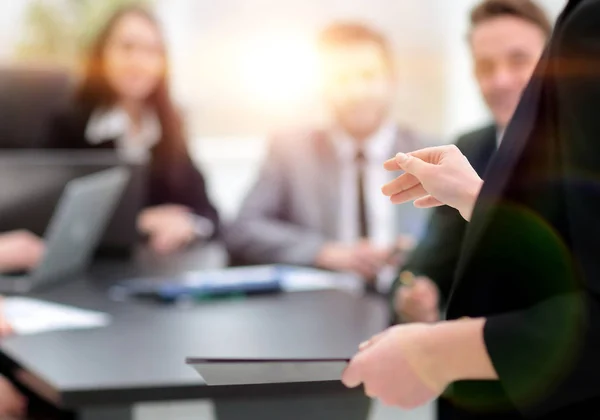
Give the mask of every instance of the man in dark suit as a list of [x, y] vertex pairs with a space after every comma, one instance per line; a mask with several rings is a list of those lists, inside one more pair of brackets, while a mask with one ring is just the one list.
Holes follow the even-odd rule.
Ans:
[[343, 376], [348, 387], [364, 383], [367, 393], [390, 404], [413, 407], [427, 402], [444, 391], [452, 404], [448, 419], [540, 419], [544, 420], [600, 418], [600, 263], [597, 253], [600, 248], [600, 190], [597, 185], [600, 173], [600, 119], [597, 114], [600, 107], [600, 0], [570, 0], [557, 23], [551, 39], [505, 133], [501, 146], [488, 170], [484, 184], [455, 145], [432, 148], [398, 156], [385, 164], [388, 169], [407, 171], [383, 189], [395, 204], [415, 200], [415, 206], [426, 207], [447, 204], [457, 209], [469, 224], [448, 305], [447, 320], [436, 324], [413, 324], [396, 326], [363, 345]]
[[[531, 0], [485, 0], [472, 9], [469, 42], [474, 64], [474, 75], [484, 99], [494, 119], [494, 123], [461, 136], [455, 144], [467, 158], [480, 177], [483, 177], [508, 123], [530, 78], [552, 29], [552, 25], [543, 10]], [[431, 322], [439, 320], [439, 307], [446, 302], [457, 264], [467, 223], [454, 208], [440, 207], [433, 211], [426, 234], [402, 269], [401, 278], [413, 279], [413, 288], [400, 287], [402, 283], [397, 281], [392, 292], [395, 317], [405, 322]]]

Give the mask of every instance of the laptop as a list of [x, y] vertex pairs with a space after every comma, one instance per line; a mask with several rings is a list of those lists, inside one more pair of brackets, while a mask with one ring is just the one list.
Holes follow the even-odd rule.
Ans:
[[125, 164], [113, 150], [34, 150], [0, 151], [0, 232], [21, 229], [30, 231], [39, 236], [44, 235], [61, 196], [65, 184], [72, 180], [118, 166], [126, 166], [131, 174], [124, 191], [102, 236], [96, 254], [112, 256], [128, 256], [138, 243], [140, 238], [137, 229], [137, 217], [147, 199], [147, 177], [148, 173], [146, 164]]
[[66, 278], [81, 271], [86, 268], [122, 193], [130, 177], [129, 170], [120, 166], [76, 179], [68, 182], [56, 207], [45, 233], [46, 251], [40, 265], [29, 273], [15, 273], [8, 275], [0, 275], [0, 293], [27, 293], [37, 288]]

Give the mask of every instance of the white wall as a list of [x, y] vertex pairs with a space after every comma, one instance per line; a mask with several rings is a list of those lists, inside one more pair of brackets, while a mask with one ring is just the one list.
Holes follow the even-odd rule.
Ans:
[[[260, 99], [260, 92], [250, 93], [240, 77], [239, 56], [247, 53], [254, 39], [281, 39], [309, 43], [318, 29], [335, 19], [358, 19], [372, 24], [388, 34], [397, 52], [401, 83], [397, 98], [396, 117], [417, 129], [427, 131], [449, 142], [458, 134], [485, 122], [488, 116], [471, 75], [471, 62], [465, 38], [469, 11], [477, 0], [236, 0], [155, 0], [159, 14], [164, 22], [171, 50], [174, 89], [177, 98], [187, 111], [194, 153], [208, 175], [210, 191], [226, 216], [234, 214], [246, 190], [253, 181], [265, 151], [265, 135], [274, 128], [318, 121], [324, 114], [316, 91], [310, 91], [279, 104]], [[29, 0], [3, 1], [0, 7], [0, 61], [10, 61], [12, 47], [21, 35], [19, 24]], [[565, 0], [539, 0], [554, 17], [565, 4]]]
[[[266, 102], [258, 92], [249, 91], [244, 83], [244, 69], [240, 67], [240, 56], [248, 54], [252, 57], [255, 40], [268, 39], [272, 42], [290, 42], [293, 48], [296, 43], [311, 44], [320, 28], [334, 20], [343, 19], [361, 20], [380, 28], [389, 35], [398, 54], [401, 80], [397, 103], [397, 118], [402, 121], [409, 121], [420, 127], [427, 127], [438, 134], [442, 127], [443, 104], [438, 99], [443, 93], [443, 77], [440, 63], [443, 45], [438, 41], [444, 37], [439, 31], [441, 18], [435, 6], [444, 0], [363, 0], [357, 1], [335, 0], [310, 1], [292, 0], [223, 0], [216, 2], [193, 0], [170, 0], [159, 3], [171, 38], [172, 54], [175, 61], [175, 87], [179, 97], [195, 115], [193, 128], [196, 133], [210, 135], [260, 135], [279, 127], [322, 120], [323, 112], [317, 90], [308, 88], [300, 97], [291, 97], [280, 103]], [[289, 85], [297, 83], [292, 74]], [[257, 47], [256, 60], [262, 60]], [[283, 65], [282, 71], [293, 70]]]
[[20, 31], [20, 22], [23, 12], [28, 4], [28, 0], [21, 0], [17, 1], [4, 1], [0, 7], [0, 62], [4, 62], [9, 61], [13, 46]]
[[[313, 89], [279, 103], [269, 103], [244, 85], [244, 70], [240, 68], [240, 55], [248, 54], [252, 57], [253, 40], [274, 38], [310, 43], [318, 30], [332, 20], [341, 19], [364, 20], [388, 34], [397, 52], [401, 84], [397, 95], [396, 118], [420, 129], [448, 138], [485, 120], [488, 116], [471, 77], [471, 62], [465, 39], [469, 11], [479, 0], [323, 0], [319, 1], [283, 0], [155, 0], [158, 12], [165, 24], [172, 56], [174, 89], [178, 99], [188, 111], [192, 133], [198, 136], [261, 136], [275, 128], [321, 120], [324, 112], [320, 105], [318, 92]], [[22, 33], [19, 25], [25, 8], [31, 0], [3, 1], [0, 10], [0, 60], [9, 60], [11, 49]], [[539, 0], [554, 17], [563, 6], [566, 0]], [[288, 85], [295, 83], [292, 75]]]
[[490, 116], [481, 98], [477, 87], [472, 78], [472, 64], [469, 50], [466, 43], [466, 35], [469, 25], [469, 10], [477, 4], [479, 0], [453, 0], [444, 4], [448, 18], [446, 30], [447, 36], [444, 40], [446, 59], [445, 78], [446, 94], [444, 124], [444, 136], [447, 141], [452, 141], [459, 133], [470, 130], [475, 126], [482, 124], [489, 120]]

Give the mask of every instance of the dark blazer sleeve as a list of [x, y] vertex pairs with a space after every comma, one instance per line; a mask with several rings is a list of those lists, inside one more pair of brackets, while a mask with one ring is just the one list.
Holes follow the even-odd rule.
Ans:
[[488, 318], [484, 331], [485, 343], [504, 390], [516, 405], [531, 419], [564, 409], [565, 416], [552, 418], [587, 418], [580, 413], [571, 413], [568, 407], [600, 396], [600, 258], [600, 190], [598, 182], [600, 178], [600, 76], [600, 1], [584, 1], [580, 8], [565, 21], [557, 42], [560, 59], [552, 63], [551, 69], [556, 78], [554, 89], [558, 106], [557, 117], [563, 167], [563, 191], [567, 228], [565, 238], [574, 264], [572, 287], [528, 309]]
[[151, 170], [149, 197], [148, 205], [153, 206], [167, 204], [176, 204], [183, 205], [190, 208], [194, 213], [211, 221], [215, 228], [215, 235], [219, 229], [219, 218], [218, 213], [211, 201], [208, 194], [204, 176], [196, 166], [189, 155], [185, 153], [176, 162], [167, 164], [163, 167], [159, 167], [153, 164]]
[[447, 300], [457, 264], [459, 259], [462, 242], [466, 228], [464, 220], [457, 211], [449, 207], [439, 207], [432, 212], [425, 237], [419, 244], [401, 271], [409, 271], [417, 275], [427, 276], [435, 282], [440, 291], [443, 303]]

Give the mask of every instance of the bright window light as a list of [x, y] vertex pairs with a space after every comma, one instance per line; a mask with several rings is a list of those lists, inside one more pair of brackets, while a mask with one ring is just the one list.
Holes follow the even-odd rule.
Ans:
[[301, 37], [276, 35], [274, 36], [250, 39], [245, 43], [240, 55], [239, 72], [243, 86], [251, 96], [251, 100], [259, 105], [269, 107], [293, 104], [313, 96], [318, 89], [317, 64], [317, 54], [314, 46], [309, 39], [305, 40]]

